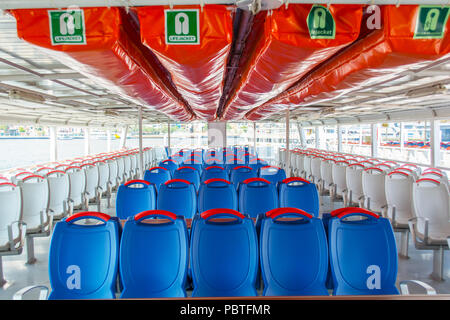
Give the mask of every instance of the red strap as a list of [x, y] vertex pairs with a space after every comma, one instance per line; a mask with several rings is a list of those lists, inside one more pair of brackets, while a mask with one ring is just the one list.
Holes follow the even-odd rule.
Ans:
[[51, 174], [57, 173], [61, 173], [66, 174], [66, 172], [61, 170], [55, 170], [51, 171], [46, 174], [47, 176]]
[[213, 161], [217, 161], [215, 160], [220, 161], [222, 161], [218, 158], [209, 158], [211, 159], [207, 159], [206, 162], [209, 163]]
[[219, 178], [211, 178], [213, 179], [209, 179], [205, 181], [204, 180], [204, 184], [208, 184], [214, 182], [219, 182], [217, 181], [223, 182], [227, 184], [231, 184], [231, 182], [227, 180]]
[[165, 159], [167, 160], [163, 160], [162, 163], [165, 163], [170, 161], [175, 163], [176, 162], [172, 159]]
[[208, 170], [212, 168], [220, 168], [221, 170], [225, 170], [223, 167], [219, 166], [210, 166], [204, 169]]
[[348, 165], [349, 165], [351, 164], [347, 161], [345, 160], [341, 160], [339, 161], [335, 161], [336, 165], [338, 163], [344, 163]]
[[416, 181], [418, 183], [424, 181], [428, 181], [433, 182], [439, 184], [440, 184], [440, 181], [434, 179], [426, 178], [422, 178]]
[[68, 166], [65, 170], [66, 172], [71, 169], [81, 169], [81, 167], [77, 166]]
[[15, 177], [17, 177], [24, 174], [34, 174], [32, 172], [28, 171], [25, 171], [15, 174]]
[[224, 214], [229, 214], [234, 215], [240, 218], [244, 219], [246, 217], [238, 211], [232, 209], [224, 208], [213, 208], [215, 209], [210, 209], [201, 213], [201, 217], [202, 219], [206, 219], [214, 215], [221, 214], [226, 213]]
[[[192, 162], [199, 163], [200, 161], [196, 159], [192, 158], [191, 157], [188, 161], [187, 159], [187, 164], [189, 164], [190, 161], [192, 164]], [[186, 165], [186, 162], [184, 162], [185, 163]]]
[[5, 177], [1, 177], [0, 175], [0, 179], [2, 179], [8, 181], [9, 181], [9, 179]]
[[246, 179], [241, 182], [242, 183], [246, 184], [258, 181], [259, 182], [263, 182], [269, 184], [271, 184], [271, 182], [263, 178], [255, 177], [254, 178], [250, 178]]
[[426, 169], [425, 168], [424, 172], [432, 170], [430, 171], [437, 171], [441, 172], [442, 170], [438, 168], [431, 167]]
[[375, 167], [370, 167], [363, 170], [365, 171], [372, 170], [376, 170], [380, 172], [384, 172], [381, 168]]
[[167, 168], [162, 167], [158, 166], [154, 167], [151, 168], [147, 170], [149, 171], [152, 171], [158, 169], [162, 169], [167, 171]]
[[345, 216], [346, 215], [354, 213], [361, 213], [369, 215], [378, 219], [379, 217], [378, 215], [368, 210], [362, 208], [352, 207], [345, 207], [347, 208], [342, 208], [335, 210], [330, 213], [332, 217], [336, 217], [341, 218]]
[[32, 178], [37, 178], [44, 179], [44, 177], [39, 175], [31, 174], [33, 175], [30, 175], [22, 179], [22, 181], [25, 181]]
[[384, 164], [389, 163], [397, 165], [398, 163], [394, 161], [386, 161], [381, 164]]
[[279, 170], [281, 170], [281, 168], [277, 166], [273, 166], [267, 165], [268, 166], [264, 166], [260, 168], [263, 169], [275, 168]]
[[293, 182], [302, 182], [310, 184], [310, 181], [307, 180], [300, 177], [289, 177], [291, 178], [287, 178], [283, 180], [282, 179], [282, 183], [286, 183], [287, 184]]
[[300, 209], [291, 207], [284, 207], [280, 208], [276, 208], [266, 212], [266, 216], [271, 218], [273, 219], [283, 214], [290, 213], [294, 213], [299, 214], [306, 217], [310, 219], [314, 217], [310, 214]]
[[146, 210], [148, 211], [144, 211], [134, 216], [134, 220], [137, 221], [146, 217], [155, 215], [159, 215], [166, 216], [175, 220], [177, 219], [177, 216], [173, 213], [169, 211], [163, 210]]
[[368, 160], [365, 160], [363, 161], [358, 162], [361, 164], [364, 163], [375, 164], [373, 162]]
[[95, 166], [91, 163], [87, 163], [83, 164], [79, 167], [89, 166], [93, 166], [93, 167]]
[[413, 171], [414, 170], [404, 167], [400, 167], [396, 169], [396, 171], [401, 170], [405, 170], [412, 173]]
[[38, 172], [42, 170], [52, 170], [52, 168], [48, 167], [42, 167], [36, 170], [36, 172]]
[[404, 164], [400, 167], [412, 166], [411, 167], [417, 168], [417, 165], [413, 164]]
[[180, 167], [176, 170], [186, 169], [184, 168], [191, 169], [196, 171], [198, 170], [194, 168], [189, 166], [183, 166], [181, 167]]
[[233, 168], [233, 170], [237, 170], [241, 168], [245, 168], [248, 169], [253, 170], [251, 167], [247, 166], [237, 166]]
[[166, 185], [177, 182], [183, 182], [181, 183], [191, 184], [190, 182], [184, 179], [173, 179], [166, 181], [165, 184]]
[[127, 186], [131, 184], [139, 183], [147, 185], [147, 186], [150, 185], [150, 182], [149, 182], [145, 180], [144, 180], [134, 179], [136, 180], [131, 180], [125, 183], [124, 185]]
[[405, 176], [409, 176], [409, 174], [401, 171], [396, 170], [391, 172], [387, 175], [389, 176], [395, 174], [401, 174]]
[[359, 163], [353, 163], [355, 164], [350, 164], [349, 167], [354, 166], [359, 166], [364, 168], [365, 166], [363, 164]]
[[424, 172], [422, 175], [422, 176], [432, 174], [437, 175], [441, 177], [443, 177], [443, 174], [439, 172], [431, 171], [427, 171], [429, 172]]
[[85, 212], [80, 212], [73, 215], [67, 218], [66, 217], [66, 222], [71, 222], [72, 220], [84, 217], [92, 216], [97, 217], [106, 222], [107, 221], [111, 218], [109, 215], [99, 212], [91, 212], [87, 211]]
[[10, 186], [17, 187], [16, 185], [10, 182], [2, 182], [1, 184], [0, 182], [0, 186], [6, 186], [6, 185]]
[[250, 162], [259, 161], [266, 161], [260, 158], [253, 158], [255, 159], [251, 159]]

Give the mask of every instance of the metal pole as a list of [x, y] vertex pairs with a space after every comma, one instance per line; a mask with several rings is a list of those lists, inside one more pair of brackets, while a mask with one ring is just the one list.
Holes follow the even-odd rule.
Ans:
[[[440, 164], [440, 139], [441, 141], [440, 132], [440, 125], [439, 120], [431, 120], [430, 122], [431, 126], [430, 131], [430, 149], [431, 147], [430, 154], [430, 161], [431, 167], [438, 167]], [[425, 125], [425, 129], [426, 131], [426, 127]]]
[[169, 120], [168, 122], [168, 148], [170, 151], [171, 147], [171, 131], [170, 133], [171, 125]]
[[128, 126], [126, 126], [122, 128], [121, 138], [120, 143], [120, 148], [125, 148], [126, 144], [128, 128]]
[[257, 123], [255, 122], [253, 122], [253, 134], [254, 150], [253, 152], [256, 156], [257, 152], [257, 142], [256, 138], [257, 128]]
[[49, 126], [50, 144], [50, 161], [53, 162], [57, 161], [58, 160], [57, 149], [57, 127], [53, 126], [51, 126], [50, 128]]
[[85, 156], [89, 155], [91, 151], [90, 148], [90, 129], [91, 128], [87, 127], [85, 128], [84, 129], [84, 154]]
[[373, 123], [372, 125], [371, 123], [371, 157], [374, 158], [378, 157], [378, 125], [377, 123]]
[[140, 177], [143, 177], [144, 169], [143, 149], [143, 129], [142, 125], [143, 117], [142, 110], [142, 106], [139, 106], [138, 109], [138, 118], [139, 138], [139, 165]]
[[106, 130], [107, 142], [107, 152], [111, 152], [111, 130], [109, 129]]
[[287, 173], [289, 174], [290, 168], [290, 146], [289, 142], [290, 136], [289, 138], [290, 132], [290, 112], [289, 107], [286, 112], [286, 126], [285, 130], [286, 138], [286, 146], [285, 161], [285, 165]]
[[338, 125], [337, 128], [337, 142], [338, 146], [337, 150], [338, 152], [342, 152], [342, 129], [340, 125]]

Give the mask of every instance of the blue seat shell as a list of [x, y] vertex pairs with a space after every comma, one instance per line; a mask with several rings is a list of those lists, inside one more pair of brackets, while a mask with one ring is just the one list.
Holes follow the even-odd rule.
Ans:
[[260, 214], [264, 214], [269, 211], [278, 207], [278, 192], [275, 184], [263, 178], [250, 178], [242, 181], [239, 190], [239, 211], [244, 214], [248, 215], [252, 218], [256, 218]]
[[116, 216], [120, 219], [126, 219], [130, 216], [133, 216], [143, 211], [156, 209], [156, 189], [154, 185], [145, 180], [131, 180], [119, 186], [117, 193], [116, 204]]
[[232, 183], [226, 180], [222, 179], [210, 179], [201, 183], [198, 194], [198, 212], [201, 213], [208, 210], [218, 208], [225, 208], [230, 209], [237, 210], [238, 206], [237, 195], [236, 189]]
[[315, 217], [319, 217], [319, 211], [320, 205], [318, 193], [316, 185], [305, 179], [298, 177], [292, 177], [283, 180], [279, 185], [279, 203], [280, 207], [292, 207], [300, 209], [305, 211], [311, 214]]
[[162, 184], [157, 199], [157, 209], [169, 211], [177, 215], [182, 216], [187, 219], [191, 219], [197, 211], [197, 194], [194, 185], [187, 180], [179, 179], [172, 179]]
[[146, 169], [144, 176], [144, 180], [154, 184], [157, 191], [158, 192], [161, 185], [162, 184], [171, 179], [171, 171], [168, 169], [164, 167], [153, 167], [147, 170]]

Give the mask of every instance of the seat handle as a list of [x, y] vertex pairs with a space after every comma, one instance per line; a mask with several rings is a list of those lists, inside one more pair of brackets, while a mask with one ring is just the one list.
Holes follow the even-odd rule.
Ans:
[[72, 223], [79, 220], [91, 218], [99, 220], [105, 222], [109, 221], [111, 217], [108, 215], [100, 212], [96, 212], [86, 211], [84, 212], [80, 212], [73, 215], [64, 220], [68, 223]]
[[303, 218], [307, 218], [309, 220], [313, 218], [313, 215], [310, 214], [303, 210], [297, 208], [289, 207], [281, 207], [283, 208], [278, 208], [270, 210], [271, 211], [266, 212], [266, 216], [271, 218], [274, 220], [284, 216], [293, 215], [299, 216]]
[[33, 175], [30, 175], [20, 180], [25, 181], [32, 178], [36, 178], [45, 179], [43, 176], [39, 175], [31, 174]]
[[127, 186], [136, 184], [140, 184], [148, 186], [150, 185], [150, 182], [149, 182], [145, 180], [134, 179], [136, 180], [131, 180], [125, 183], [124, 185]]
[[415, 182], [418, 183], [424, 181], [428, 181], [433, 182], [437, 184], [440, 184], [440, 181], [434, 179], [428, 178], [423, 178], [419, 179]]
[[183, 179], [172, 179], [167, 181], [163, 184], [168, 185], [174, 183], [179, 182], [187, 184], [191, 184], [192, 183], [187, 180]]
[[221, 182], [227, 184], [231, 184], [231, 182], [227, 180], [219, 178], [212, 178], [210, 179], [209, 179], [205, 181], [204, 180], [204, 184], [208, 184], [207, 185], [211, 183], [217, 182]]
[[267, 184], [271, 184], [271, 182], [266, 179], [257, 177], [253, 177], [255, 178], [249, 178], [242, 181], [241, 183], [246, 184], [250, 184], [256, 182], [263, 182]]
[[182, 166], [178, 168], [177, 171], [184, 169], [191, 169], [195, 171], [197, 171], [197, 169], [193, 167], [187, 166]]
[[398, 170], [396, 170], [391, 172], [387, 175], [390, 176], [394, 174], [400, 174], [405, 176], [409, 176], [409, 174]]
[[134, 220], [138, 222], [151, 217], [160, 217], [167, 218], [173, 221], [177, 220], [177, 216], [173, 213], [169, 211], [165, 210], [148, 210], [140, 213], [134, 216]]
[[370, 167], [365, 169], [364, 170], [364, 171], [375, 170], [380, 171], [378, 172], [383, 172], [385, 171], [380, 168], [376, 167]]
[[159, 166], [155, 166], [157, 167], [153, 167], [147, 170], [150, 171], [154, 171], [152, 170], [162, 169], [167, 171], [167, 168], [166, 168]]
[[219, 166], [208, 166], [210, 167], [206, 167], [205, 170], [209, 170], [215, 168], [223, 170], [225, 170], [223, 167]]
[[205, 211], [200, 215], [202, 219], [208, 220], [212, 218], [225, 217], [239, 218], [240, 221], [246, 217], [243, 214], [236, 210], [225, 208], [213, 208], [215, 209], [210, 209], [206, 211]]
[[0, 186], [8, 186], [17, 187], [14, 183], [8, 182], [2, 182], [1, 184], [0, 182]]
[[378, 215], [366, 209], [354, 207], [345, 207], [347, 208], [343, 208], [335, 210], [330, 213], [332, 217], [337, 217], [341, 219], [350, 216], [356, 215], [360, 215], [375, 219], [379, 219]]
[[280, 170], [281, 170], [281, 168], [277, 166], [276, 166], [266, 165], [268, 166], [264, 166], [260, 168], [260, 170], [274, 168]]
[[287, 178], [283, 180], [282, 179], [282, 183], [288, 184], [292, 182], [301, 182], [305, 183], [310, 184], [310, 181], [307, 180], [303, 178], [299, 177], [289, 177], [291, 178]]
[[52, 174], [59, 173], [66, 174], [66, 172], [61, 170], [55, 170], [48, 172], [46, 175], [48, 176]]

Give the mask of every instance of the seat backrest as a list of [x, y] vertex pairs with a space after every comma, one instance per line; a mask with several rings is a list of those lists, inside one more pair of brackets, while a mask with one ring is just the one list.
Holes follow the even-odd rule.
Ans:
[[201, 182], [203, 182], [210, 179], [220, 179], [229, 180], [229, 177], [227, 171], [224, 167], [216, 165], [212, 165], [214, 166], [208, 166], [203, 169], [201, 177]]
[[445, 173], [445, 172], [433, 170], [425, 170], [420, 176], [420, 178], [428, 178], [440, 181], [441, 182], [448, 185], [449, 183], [447, 176]]
[[203, 165], [201, 161], [199, 159], [195, 158], [191, 159], [189, 159], [185, 160], [182, 164], [182, 166], [186, 166], [195, 168], [198, 171], [199, 175], [200, 175], [203, 169]]
[[117, 164], [117, 168], [118, 170], [117, 174], [120, 180], [121, 178], [122, 180], [125, 170], [124, 163], [124, 159], [123, 156], [116, 156]]
[[21, 190], [22, 208], [22, 219], [27, 225], [27, 232], [32, 232], [45, 226], [48, 222], [47, 215], [47, 211], [49, 199], [49, 187], [47, 179], [41, 176], [35, 175], [31, 175], [20, 180], [18, 184]]
[[[3, 180], [0, 180], [0, 247], [7, 246], [9, 241], [8, 227], [14, 222], [21, 220], [21, 195], [20, 188], [14, 184], [10, 182], [3, 182]], [[17, 234], [13, 234], [13, 238], [20, 236]]]
[[284, 180], [279, 184], [279, 201], [280, 207], [291, 207], [300, 209], [307, 212], [311, 214], [315, 217], [319, 217], [319, 212], [320, 206], [318, 193], [316, 185], [302, 178], [296, 177], [292, 177]]
[[241, 184], [239, 191], [239, 211], [244, 214], [248, 215], [252, 218], [256, 218], [260, 214], [264, 214], [269, 211], [278, 207], [278, 193], [276, 184], [263, 178], [251, 178], [243, 181]]
[[[382, 212], [383, 208], [387, 203], [386, 198], [385, 186], [385, 182], [386, 172], [378, 167], [370, 167], [365, 169], [362, 173], [362, 181], [363, 193], [366, 199], [371, 199], [369, 204], [371, 210], [377, 212]], [[367, 200], [366, 203], [367, 206]]]
[[296, 167], [299, 174], [303, 172], [305, 170], [304, 167], [304, 160], [305, 154], [303, 153], [298, 153], [296, 159]]
[[413, 175], [399, 170], [394, 170], [387, 175], [385, 179], [385, 187], [386, 199], [389, 210], [387, 212], [388, 217], [392, 219], [393, 208], [395, 207], [395, 220], [402, 220], [405, 222], [409, 219], [413, 217], [412, 208], [412, 190], [415, 179]]
[[248, 166], [235, 166], [231, 171], [230, 178], [230, 180], [234, 185], [237, 190], [241, 181], [248, 179], [257, 177], [257, 171]]
[[[432, 237], [435, 233], [440, 234], [448, 232], [448, 228], [450, 219], [449, 215], [450, 205], [448, 185], [437, 180], [429, 178], [419, 178], [413, 185], [413, 191], [412, 195], [413, 201], [413, 213], [415, 217], [421, 218], [425, 218], [429, 220], [428, 227], [428, 235]], [[425, 226], [424, 219], [418, 219], [417, 223], [418, 233], [425, 234]]]
[[64, 202], [68, 200], [69, 196], [69, 192], [70, 186], [69, 178], [65, 171], [59, 170], [55, 170], [47, 173], [46, 176], [48, 181], [49, 191], [49, 196], [48, 209], [52, 210], [55, 215], [60, 215], [64, 213], [67, 208], [64, 207]]
[[102, 188], [102, 192], [105, 192], [107, 189], [107, 184], [109, 180], [109, 166], [105, 161], [99, 160], [97, 161], [95, 161], [94, 164], [98, 167], [99, 175], [99, 182], [98, 186]]
[[149, 182], [155, 185], [156, 190], [159, 192], [160, 186], [167, 181], [171, 179], [171, 171], [168, 169], [164, 167], [154, 167], [145, 171], [144, 178], [144, 180]]
[[156, 209], [156, 190], [154, 185], [147, 181], [143, 180], [131, 180], [119, 186], [117, 193], [116, 204], [116, 216], [120, 219], [126, 219], [131, 216], [134, 216], [139, 213], [144, 211]]
[[315, 156], [311, 154], [306, 154], [304, 158], [304, 167], [305, 173], [307, 178], [312, 174], [311, 167], [312, 158]]
[[193, 217], [197, 211], [197, 196], [195, 186], [187, 180], [177, 179], [171, 179], [161, 185], [157, 199], [157, 210], [164, 210], [172, 212], [177, 215], [183, 216], [187, 219], [193, 218]]
[[357, 201], [359, 197], [363, 196], [362, 183], [362, 173], [364, 168], [365, 168], [363, 164], [356, 163], [354, 164], [350, 164], [350, 165], [346, 167], [346, 181], [348, 190], [352, 192], [352, 197], [353, 201]]
[[172, 176], [173, 176], [174, 171], [178, 168], [178, 165], [175, 160], [171, 159], [165, 159], [167, 160], [160, 161], [158, 166], [166, 168], [170, 171]]
[[342, 192], [347, 189], [346, 176], [346, 168], [349, 164], [350, 163], [344, 160], [339, 160], [341, 161], [337, 161], [332, 164], [332, 180], [333, 182], [336, 186], [336, 190], [337, 194], [342, 195]]
[[192, 293], [192, 297], [206, 297], [257, 296], [255, 285], [258, 265], [258, 248], [256, 232], [253, 222], [249, 217], [230, 209], [212, 209], [202, 213], [191, 232], [190, 259], [194, 289]]
[[325, 158], [320, 164], [320, 174], [322, 179], [324, 183], [324, 188], [326, 189], [330, 189], [332, 182], [333, 184], [332, 170], [334, 162], [334, 160], [329, 158]]
[[[338, 209], [338, 214], [330, 213], [335, 217], [329, 220], [329, 240], [331, 270], [334, 284], [333, 295], [386, 295], [399, 293], [395, 286], [397, 274], [397, 252], [394, 234], [390, 221], [364, 209], [351, 207], [351, 208]], [[351, 220], [353, 215], [366, 219]]]
[[311, 173], [314, 178], [317, 179], [317, 180], [322, 178], [321, 173], [321, 164], [324, 160], [325, 158], [321, 156], [316, 156], [311, 159]]
[[329, 295], [325, 285], [328, 268], [328, 249], [327, 240], [323, 224], [321, 220], [302, 210], [294, 208], [277, 208], [266, 213], [266, 217], [262, 221], [260, 235], [261, 270], [264, 283], [264, 296], [278, 296]]
[[[52, 235], [49, 253], [49, 274], [51, 286], [50, 300], [59, 299], [114, 299], [118, 268], [119, 246], [119, 221], [103, 213], [91, 212], [81, 212], [64, 219], [56, 224]], [[81, 219], [96, 219], [102, 224], [77, 224]]]
[[213, 178], [202, 182], [199, 188], [198, 197], [198, 212], [201, 213], [210, 209], [219, 208], [226, 208], [230, 209], [237, 210], [238, 207], [237, 194], [236, 190], [233, 184], [227, 180], [221, 179], [215, 179]]
[[85, 190], [88, 195], [88, 198], [91, 199], [95, 197], [96, 193], [96, 189], [98, 185], [99, 179], [99, 175], [98, 168], [94, 165], [90, 163], [86, 163], [80, 166], [81, 167], [85, 170], [86, 180]]
[[188, 262], [188, 234], [185, 219], [165, 210], [148, 210], [128, 218], [124, 226], [120, 244], [120, 274], [123, 286], [120, 298], [150, 298], [187, 297], [184, 285], [187, 276]]
[[175, 170], [173, 177], [175, 179], [182, 179], [186, 180], [190, 182], [195, 186], [197, 192], [200, 184], [200, 177], [199, 172], [196, 168], [189, 166], [185, 165], [187, 166], [182, 166]]
[[275, 185], [286, 178], [286, 174], [284, 169], [274, 166], [264, 166], [260, 168], [259, 173], [259, 177], [260, 177], [269, 181], [275, 184]]
[[69, 178], [69, 185], [70, 183], [69, 192], [69, 197], [73, 202], [73, 206], [78, 206], [82, 204], [83, 194], [85, 190], [86, 184], [86, 178], [84, 170], [80, 167], [76, 166], [69, 166], [65, 170]]
[[116, 158], [111, 157], [104, 160], [108, 165], [109, 169], [109, 174], [107, 182], [111, 184], [113, 185], [111, 186], [115, 186], [117, 185], [118, 171], [118, 162]]

